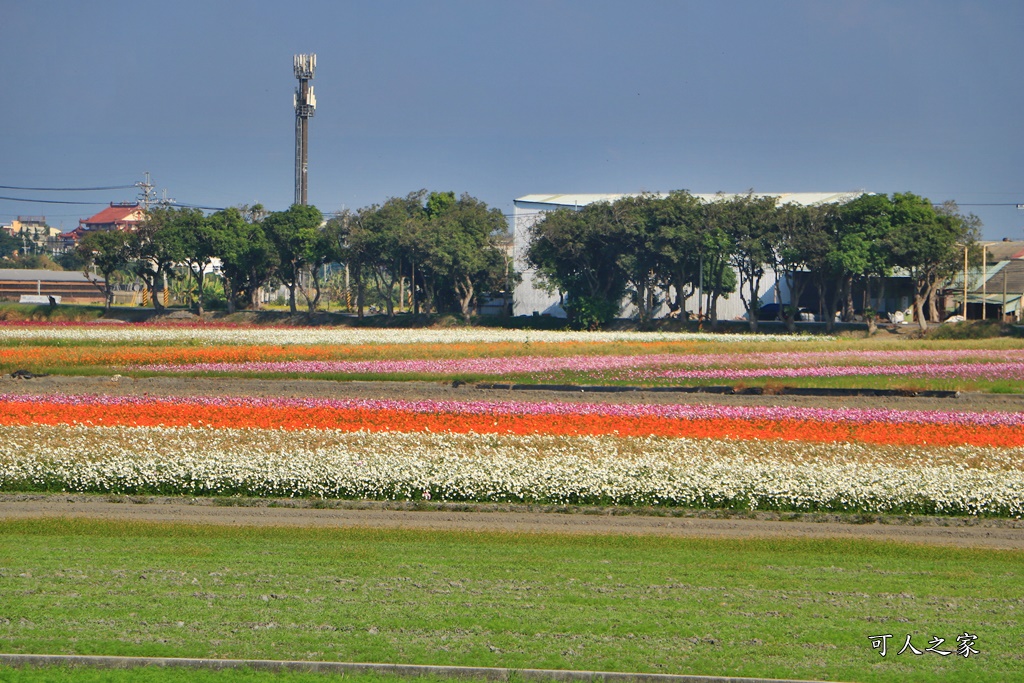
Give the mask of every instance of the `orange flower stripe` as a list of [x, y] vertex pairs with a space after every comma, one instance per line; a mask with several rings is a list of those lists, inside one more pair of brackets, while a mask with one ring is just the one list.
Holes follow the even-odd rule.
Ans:
[[888, 445], [1024, 447], [1024, 431], [1019, 426], [997, 425], [911, 424], [780, 419], [705, 418], [683, 419], [652, 416], [467, 413], [454, 411], [424, 412], [390, 409], [282, 406], [208, 405], [151, 400], [143, 403], [96, 405], [41, 401], [0, 401], [0, 425], [79, 424], [95, 426], [146, 426], [278, 429], [322, 429], [415, 432], [419, 431], [487, 434], [616, 435], [627, 437], [657, 436], [682, 438], [757, 439], [821, 442], [857, 442]]
[[614, 353], [619, 354], [651, 354], [692, 351], [693, 342], [656, 342], [605, 344], [574, 342], [535, 343], [532, 348], [513, 343], [490, 343], [418, 344], [412, 347], [407, 344], [379, 344], [296, 345], [276, 346], [256, 344], [197, 346], [18, 346], [0, 349], [0, 365], [14, 367], [44, 365], [50, 367], [85, 366], [125, 366], [165, 364], [270, 362], [296, 360], [324, 360], [433, 359], [454, 358], [505, 357], [519, 355], [548, 355], [553, 356]]

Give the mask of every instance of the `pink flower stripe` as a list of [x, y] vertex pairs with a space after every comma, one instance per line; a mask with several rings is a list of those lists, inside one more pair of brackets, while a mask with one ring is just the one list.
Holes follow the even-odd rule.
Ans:
[[667, 378], [676, 379], [726, 379], [771, 378], [835, 377], [848, 376], [907, 376], [927, 378], [984, 379], [1024, 379], [1024, 362], [1004, 363], [985, 363], [931, 364], [905, 365], [869, 366], [854, 365], [834, 366], [763, 368], [746, 369], [742, 368], [695, 370], [673, 370], [626, 373], [625, 377], [640, 379]]
[[[957, 377], [971, 377], [981, 372], [986, 363], [961, 364], [959, 371], [944, 374], [941, 370], [922, 371], [921, 368], [942, 367], [939, 363], [963, 360], [965, 352], [960, 350], [878, 351], [829, 353], [821, 352], [800, 353], [796, 352], [733, 354], [682, 354], [485, 358], [426, 360], [362, 361], [301, 361], [222, 363], [156, 364], [138, 366], [140, 370], [159, 372], [218, 372], [380, 374], [468, 374], [501, 375], [569, 371], [611, 371], [662, 366], [683, 366], [678, 369], [658, 373], [629, 375], [637, 377], [688, 377], [687, 373], [708, 372], [707, 378], [776, 376], [780, 377], [829, 376], [860, 374], [916, 374]], [[1024, 350], [979, 350], [967, 352], [972, 361], [989, 361], [992, 366], [1016, 364], [1018, 374], [1024, 371]], [[879, 361], [915, 363], [902, 372], [897, 365], [890, 373], [875, 365]], [[714, 367], [752, 366], [767, 369], [719, 370], [715, 373]], [[835, 366], [840, 361], [864, 365]], [[809, 374], [767, 374], [785, 373], [786, 369]], [[1002, 367], [992, 372], [1005, 373], [1007, 368]], [[819, 367], [822, 374], [813, 373]], [[692, 378], [703, 378], [698, 373]]]
[[494, 401], [404, 401], [400, 400], [237, 397], [183, 397], [165, 398], [101, 395], [73, 395], [56, 393], [44, 395], [0, 394], [0, 402], [19, 403], [50, 403], [68, 405], [114, 406], [160, 404], [191, 406], [316, 409], [320, 408], [395, 411], [429, 414], [474, 415], [568, 415], [618, 417], [654, 417], [683, 420], [798, 420], [823, 422], [958, 425], [973, 426], [1024, 427], [1024, 412], [909, 411], [905, 410], [804, 408], [788, 406], [738, 406], [683, 404], [676, 405]]

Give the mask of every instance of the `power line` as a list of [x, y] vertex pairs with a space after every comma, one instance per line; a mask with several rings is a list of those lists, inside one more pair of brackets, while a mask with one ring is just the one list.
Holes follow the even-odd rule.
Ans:
[[106, 202], [79, 202], [73, 201], [51, 200], [34, 199], [0, 196], [0, 200], [34, 203], [47, 204], [78, 205], [90, 205], [94, 206], [99, 205], [106, 205]]
[[173, 202], [172, 200], [168, 205], [172, 207], [176, 207], [191, 208], [203, 210], [214, 211], [220, 211], [227, 210], [223, 207], [213, 207], [198, 205], [183, 203]]
[[51, 188], [43, 187], [25, 187], [0, 185], [0, 189], [7, 189], [23, 191], [51, 191], [55, 192], [72, 191], [101, 191], [123, 189], [132, 189], [136, 185], [124, 185], [96, 187], [55, 187]]

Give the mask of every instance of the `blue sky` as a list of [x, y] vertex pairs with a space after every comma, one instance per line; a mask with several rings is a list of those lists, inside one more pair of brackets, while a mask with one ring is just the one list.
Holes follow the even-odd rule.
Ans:
[[[317, 110], [310, 129], [309, 200], [323, 211], [357, 208], [422, 189], [467, 192], [510, 214], [513, 198], [527, 194], [688, 190], [695, 192], [911, 191], [939, 202], [953, 198], [984, 219], [986, 239], [1024, 238], [1024, 144], [1020, 68], [1024, 61], [1024, 4], [1017, 0], [973, 2], [772, 1], [526, 0], [520, 2], [391, 0], [322, 2], [184, 0], [171, 3], [0, 0], [0, 185], [22, 187], [84, 187], [131, 184], [149, 170], [158, 187], [180, 202], [215, 207], [260, 202], [273, 210], [286, 208], [294, 196], [293, 53], [317, 53]], [[101, 207], [0, 201], [0, 222], [22, 215], [46, 215], [50, 223], [69, 229]], [[101, 202], [131, 200], [134, 190], [50, 193], [0, 189], [4, 197]]]

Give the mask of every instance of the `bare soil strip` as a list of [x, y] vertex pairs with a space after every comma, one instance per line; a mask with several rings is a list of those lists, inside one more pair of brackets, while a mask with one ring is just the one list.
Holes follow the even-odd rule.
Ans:
[[[763, 513], [749, 517], [741, 516], [714, 517], [714, 512], [677, 517], [619, 513], [613, 508], [585, 511], [579, 507], [570, 513], [509, 510], [496, 506], [436, 505], [426, 509], [393, 509], [403, 504], [345, 501], [326, 509], [317, 501], [278, 501], [254, 499], [187, 499], [168, 497], [122, 497], [120, 502], [111, 502], [109, 496], [7, 494], [0, 497], [0, 520], [51, 518], [78, 518], [170, 523], [257, 526], [353, 527], [447, 531], [576, 534], [651, 535], [716, 538], [852, 538], [997, 549], [1024, 549], [1024, 523], [1018, 520], [919, 517], [907, 518], [883, 518], [871, 523], [842, 522], [840, 515], [798, 515], [796, 519], [781, 519], [778, 513]], [[861, 520], [853, 515], [847, 520]], [[825, 521], [803, 521], [809, 518]]]
[[6, 375], [0, 378], [0, 393], [37, 395], [51, 393], [153, 396], [229, 396], [390, 399], [417, 400], [530, 401], [622, 403], [756, 405], [791, 405], [796, 406], [901, 409], [907, 410], [1024, 411], [1024, 396], [965, 392], [953, 399], [919, 396], [826, 396], [681, 393], [660, 391], [606, 392], [527, 391], [487, 388], [466, 384], [455, 386], [450, 382], [334, 381], [311, 379], [284, 379], [276, 380], [218, 377], [184, 377], [74, 376], [50, 375], [17, 380]]

